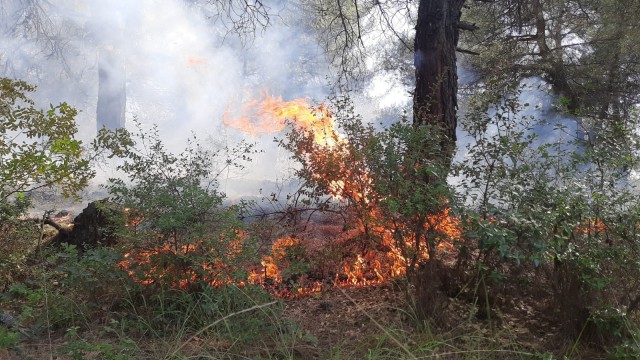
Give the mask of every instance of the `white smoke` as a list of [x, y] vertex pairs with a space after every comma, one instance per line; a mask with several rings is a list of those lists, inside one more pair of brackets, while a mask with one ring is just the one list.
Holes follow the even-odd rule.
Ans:
[[[98, 88], [98, 55], [101, 50], [115, 51], [123, 57], [126, 69], [127, 127], [136, 116], [146, 127], [157, 124], [161, 135], [173, 152], [182, 150], [188, 136], [193, 132], [203, 139], [211, 138], [213, 143], [232, 144], [248, 135], [222, 126], [222, 115], [228, 107], [237, 107], [264, 88], [286, 100], [303, 97], [313, 102], [323, 102], [329, 93], [330, 71], [327, 59], [300, 11], [290, 2], [265, 2], [271, 9], [271, 25], [265, 29], [257, 28], [252, 39], [240, 39], [229, 33], [226, 24], [212, 21], [211, 15], [216, 9], [188, 0], [69, 0], [44, 1], [0, 0], [0, 75], [24, 79], [39, 86], [36, 98], [40, 106], [66, 101], [82, 111], [78, 118], [81, 138], [87, 142], [95, 135]], [[403, 110], [411, 111], [410, 59], [396, 61], [402, 69], [377, 70], [385, 67], [383, 62], [397, 50], [393, 44], [395, 36], [372, 25], [364, 38], [365, 48], [371, 55], [364, 63], [375, 72], [361, 94], [354, 94], [356, 109], [368, 121], [381, 120], [387, 124], [399, 119]], [[286, 162], [288, 155], [273, 143], [273, 133], [256, 139], [264, 153], [256, 157], [245, 173], [232, 175], [223, 186], [230, 193], [254, 193], [268, 181], [281, 180], [289, 166]], [[402, 12], [393, 22], [407, 39], [413, 30]], [[24, 7], [26, 3], [38, 4], [42, 11], [36, 19]], [[544, 108], [549, 108], [550, 96], [535, 91], [534, 96], [545, 102]], [[459, 149], [464, 147], [464, 134], [459, 134]], [[242, 176], [243, 182], [237, 181], [237, 176]], [[41, 28], [33, 27], [39, 21]]]
[[[285, 99], [304, 97], [320, 102], [329, 94], [326, 84], [329, 68], [309, 29], [300, 24], [294, 12], [271, 6], [271, 25], [265, 29], [257, 28], [252, 39], [242, 42], [221, 23], [212, 21], [206, 4], [196, 5], [184, 0], [61, 0], [42, 5], [39, 21], [47, 25], [43, 34], [35, 33], [25, 21], [33, 9], [24, 9], [25, 4], [18, 0], [1, 1], [3, 21], [0, 43], [0, 75], [23, 79], [38, 85], [37, 100], [40, 107], [65, 101], [82, 110], [78, 118], [81, 138], [87, 142], [95, 135], [99, 51], [106, 49], [124, 58], [127, 82], [126, 89], [127, 101], [126, 114], [127, 128], [135, 117], [148, 127], [155, 123], [171, 151], [180, 151], [191, 132], [203, 139], [209, 137], [215, 142], [232, 144], [247, 135], [222, 126], [222, 117], [227, 107], [240, 105], [248, 94], [262, 88]], [[274, 179], [281, 175], [273, 174], [273, 160], [283, 157], [272, 143], [273, 134], [257, 139], [266, 153], [250, 164], [251, 170], [244, 175], [251, 179]], [[44, 35], [56, 37], [56, 42], [48, 41]]]

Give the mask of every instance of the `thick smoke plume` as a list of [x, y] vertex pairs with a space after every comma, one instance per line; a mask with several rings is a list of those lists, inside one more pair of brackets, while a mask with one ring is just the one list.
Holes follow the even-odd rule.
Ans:
[[[329, 93], [330, 71], [326, 57], [298, 8], [290, 2], [264, 2], [269, 12], [269, 26], [246, 27], [233, 32], [233, 22], [210, 1], [178, 0], [59, 0], [54, 2], [39, 0], [0, 0], [0, 75], [26, 80], [39, 86], [36, 100], [42, 107], [65, 101], [81, 110], [78, 120], [82, 139], [91, 140], [100, 124], [112, 128], [123, 125], [130, 127], [135, 117], [146, 127], [156, 123], [170, 150], [180, 151], [191, 132], [214, 144], [232, 144], [247, 135], [223, 125], [224, 113], [230, 109], [238, 109], [264, 91], [287, 100], [306, 98], [314, 102], [323, 101]], [[397, 108], [411, 109], [410, 82], [406, 71], [389, 69], [374, 74], [363, 88], [364, 94], [353, 94], [358, 110], [367, 121], [379, 120], [386, 124], [397, 121], [402, 113]], [[283, 176], [287, 156], [272, 142], [273, 134], [255, 138], [264, 153], [256, 157], [247, 172], [240, 174], [244, 181], [229, 181], [235, 188], [225, 187], [230, 194], [252, 193]], [[368, 49], [385, 49], [382, 54], [394, 53], [394, 46], [383, 46], [387, 40], [379, 29], [365, 36]], [[531, 103], [544, 102], [543, 108], [549, 108], [549, 97], [533, 92]], [[372, 57], [364, 62], [371, 68], [379, 67], [375, 55], [372, 50]], [[459, 148], [464, 148], [465, 136], [459, 132]], [[412, 26], [398, 25], [410, 36]]]
[[[231, 19], [220, 16], [217, 21], [210, 15], [218, 10], [212, 4], [183, 0], [119, 0], [41, 1], [1, 0], [0, 76], [19, 78], [38, 85], [37, 100], [40, 106], [64, 101], [80, 109], [79, 124], [81, 137], [87, 141], [95, 135], [96, 127], [103, 125], [112, 128], [123, 125], [130, 127], [135, 116], [144, 126], [158, 125], [160, 133], [173, 151], [180, 151], [187, 137], [193, 132], [204, 138], [210, 135], [214, 142], [233, 143], [244, 135], [222, 126], [223, 113], [230, 107], [238, 107], [258, 90], [264, 89], [288, 99], [302, 97], [321, 100], [327, 96], [326, 78], [328, 67], [309, 30], [299, 26], [295, 12], [273, 4], [268, 7], [270, 24], [267, 28], [241, 29], [246, 32], [240, 36], [230, 30]], [[257, 158], [249, 178], [274, 178], [269, 166]], [[262, 139], [264, 151], [273, 152], [275, 147], [270, 139]], [[120, 111], [124, 111], [124, 124], [122, 124]]]

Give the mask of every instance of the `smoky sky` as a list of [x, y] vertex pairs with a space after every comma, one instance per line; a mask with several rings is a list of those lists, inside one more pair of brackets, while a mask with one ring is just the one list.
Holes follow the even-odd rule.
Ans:
[[[161, 135], [171, 150], [178, 151], [192, 132], [201, 137], [211, 137], [222, 143], [232, 143], [244, 136], [222, 126], [222, 115], [228, 107], [238, 106], [261, 91], [283, 96], [284, 99], [303, 97], [320, 102], [327, 96], [329, 67], [310, 30], [300, 25], [295, 7], [270, 3], [270, 25], [264, 29], [258, 26], [250, 35], [242, 38], [229, 31], [229, 27], [208, 15], [214, 10], [185, 0], [94, 0], [35, 2], [38, 8], [19, 0], [0, 0], [2, 18], [0, 46], [0, 75], [27, 80], [39, 87], [35, 97], [39, 106], [46, 106], [50, 103], [67, 102], [82, 111], [78, 119], [80, 138], [88, 141], [95, 135], [99, 53], [106, 51], [124, 59], [126, 75], [126, 119], [128, 128], [134, 117], [146, 126], [157, 125]], [[268, 168], [264, 161], [251, 165], [259, 173], [261, 167]], [[271, 137], [264, 145], [272, 151]]]
[[[249, 135], [222, 126], [222, 115], [229, 108], [236, 108], [264, 91], [285, 99], [308, 98], [311, 103], [324, 102], [331, 91], [332, 69], [303, 11], [292, 2], [278, 1], [265, 2], [270, 12], [270, 24], [265, 29], [259, 26], [247, 37], [240, 37], [229, 31], [229, 18], [211, 16], [217, 10], [205, 1], [184, 0], [58, 0], [45, 2], [41, 0], [0, 0], [0, 75], [25, 80], [38, 86], [35, 98], [39, 106], [67, 102], [81, 111], [78, 120], [80, 139], [87, 141], [95, 137], [98, 90], [99, 54], [106, 51], [123, 59], [126, 77], [126, 123], [129, 128], [136, 117], [146, 128], [156, 124], [162, 137], [172, 151], [179, 152], [192, 132], [214, 144], [232, 144]], [[357, 109], [366, 121], [390, 123], [400, 119], [403, 110], [411, 111], [411, 84], [402, 70], [387, 69], [374, 75], [353, 96]], [[248, 187], [266, 180], [273, 181], [282, 176], [290, 166], [285, 160], [289, 157], [273, 143], [274, 133], [250, 141], [257, 141], [264, 152], [256, 156], [246, 171], [237, 175], [252, 185], [241, 186], [232, 178], [227, 182], [244, 189], [235, 192], [252, 192]], [[381, 49], [387, 39], [374, 31], [365, 37], [368, 49]], [[530, 93], [536, 96], [548, 102], [548, 97], [540, 93]], [[400, 24], [408, 33], [412, 31], [410, 24]], [[365, 62], [374, 67], [377, 60], [373, 57]], [[393, 52], [393, 46], [386, 46], [386, 53]], [[462, 76], [466, 70], [459, 68]]]
[[[216, 127], [225, 108], [243, 99], [252, 90], [264, 88], [279, 95], [318, 98], [326, 97], [325, 80], [328, 67], [310, 32], [302, 27], [297, 27], [294, 12], [273, 6], [270, 26], [265, 29], [258, 27], [251, 38], [240, 40], [224, 26], [207, 16], [207, 9], [182, 0], [55, 1], [51, 6], [42, 1], [40, 14], [30, 14], [32, 9], [21, 9], [22, 1], [4, 1], [3, 6], [3, 37], [0, 41], [0, 52], [3, 75], [24, 79], [39, 86], [38, 95], [40, 102], [68, 102], [84, 111], [79, 124], [85, 132], [92, 132], [97, 91], [98, 53], [105, 48], [125, 58], [127, 82], [127, 117], [137, 116], [144, 123], [157, 123], [163, 131], [175, 136], [192, 131], [198, 132]], [[44, 27], [40, 35], [37, 26]], [[37, 16], [41, 20], [28, 20]]]

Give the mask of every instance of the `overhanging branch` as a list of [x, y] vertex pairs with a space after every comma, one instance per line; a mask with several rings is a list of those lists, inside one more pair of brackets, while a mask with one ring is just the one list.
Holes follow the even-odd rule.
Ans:
[[474, 23], [472, 23], [464, 21], [459, 21], [457, 27], [462, 30], [473, 31], [477, 30], [480, 28]]
[[461, 49], [463, 48], [456, 47], [456, 51], [462, 53], [473, 55], [480, 55], [480, 53], [471, 50], [465, 49]]

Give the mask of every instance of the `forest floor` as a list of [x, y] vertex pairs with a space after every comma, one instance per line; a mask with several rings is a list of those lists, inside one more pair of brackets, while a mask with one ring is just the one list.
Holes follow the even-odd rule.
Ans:
[[[197, 359], [221, 358], [236, 359], [493, 359], [563, 359], [595, 359], [606, 358], [605, 353], [583, 345], [577, 346], [572, 342], [563, 338], [553, 317], [540, 312], [541, 304], [531, 297], [508, 301], [507, 311], [497, 312], [493, 321], [476, 319], [476, 306], [467, 302], [451, 298], [446, 308], [448, 325], [436, 328], [419, 324], [408, 303], [404, 290], [395, 283], [371, 287], [332, 288], [317, 294], [282, 300], [284, 308], [277, 323], [295, 327], [295, 331], [287, 330], [278, 341], [269, 340], [239, 346], [228, 339], [208, 339], [204, 336], [182, 339], [189, 346], [182, 346], [182, 357], [160, 356], [150, 348], [166, 346], [157, 340], [136, 339], [138, 349], [128, 357], [106, 356], [110, 353], [99, 347], [90, 347], [69, 353], [69, 346], [77, 345], [67, 331], [57, 331], [26, 339], [13, 349], [0, 349], [0, 359], [14, 360], [21, 359], [152, 359], [156, 358]], [[118, 340], [98, 328], [108, 320], [106, 314], [104, 319], [87, 319], [95, 329], [83, 337], [92, 339], [92, 343], [115, 344]], [[207, 348], [211, 357], [202, 355], [203, 348]], [[216, 347], [215, 355], [210, 351]]]
[[[336, 288], [319, 296], [288, 300], [284, 315], [299, 324], [312, 340], [299, 345], [297, 349], [301, 359], [319, 359], [395, 358], [480, 359], [505, 359], [524, 358], [528, 359], [561, 358], [560, 354], [568, 354], [574, 344], [559, 336], [559, 329], [552, 316], [546, 316], [538, 310], [542, 304], [531, 298], [509, 299], [508, 311], [495, 313], [495, 320], [477, 320], [475, 305], [458, 299], [449, 299], [445, 309], [447, 323], [433, 329], [424, 323], [420, 324], [403, 290], [394, 284], [387, 284], [382, 286], [353, 288]], [[592, 349], [577, 346], [573, 351], [572, 358], [599, 358], [603, 356]]]
[[[19, 291], [0, 293], [0, 314], [11, 314], [16, 318], [31, 318], [30, 323], [8, 329], [0, 322], [0, 360], [45, 359], [57, 360], [94, 359], [122, 360], [131, 359], [423, 359], [597, 359], [610, 358], [604, 350], [592, 347], [584, 342], [571, 341], [571, 336], [564, 334], [553, 305], [548, 302], [549, 296], [536, 290], [536, 275], [532, 273], [528, 284], [515, 284], [494, 296], [494, 310], [488, 318], [478, 319], [478, 307], [470, 297], [460, 296], [448, 298], [443, 309], [445, 322], [435, 327], [419, 320], [405, 280], [398, 279], [376, 286], [345, 287], [325, 286], [320, 292], [289, 299], [275, 299], [274, 310], [266, 316], [248, 311], [249, 318], [270, 322], [256, 331], [253, 327], [230, 336], [223, 335], [225, 331], [200, 333], [187, 326], [193, 314], [178, 316], [186, 324], [165, 324], [163, 330], [150, 325], [159, 315], [139, 304], [127, 308], [126, 303], [135, 301], [125, 296], [111, 302], [105, 298], [77, 301], [86, 295], [55, 293], [57, 284], [49, 284], [50, 298], [38, 288], [45, 281], [40, 279], [21, 279], [27, 286]], [[51, 326], [50, 317], [63, 316], [66, 325]], [[226, 324], [244, 324], [235, 315], [232, 310]], [[219, 320], [220, 314], [203, 320], [201, 327]], [[72, 222], [70, 213], [56, 219], [63, 224]], [[30, 264], [35, 267], [47, 268], [46, 262]], [[18, 341], [10, 336], [22, 332]], [[67, 306], [65, 299], [78, 302]], [[252, 308], [251, 302], [243, 308]], [[80, 289], [89, 293], [93, 289]], [[169, 335], [157, 335], [163, 331]], [[196, 311], [187, 306], [187, 311]]]

